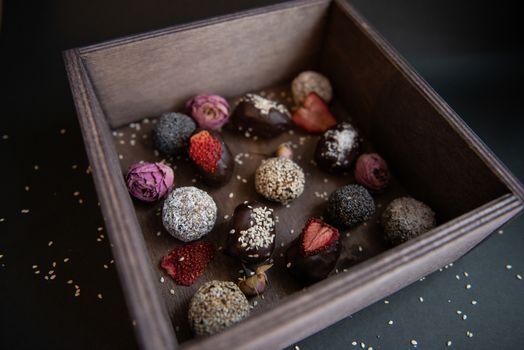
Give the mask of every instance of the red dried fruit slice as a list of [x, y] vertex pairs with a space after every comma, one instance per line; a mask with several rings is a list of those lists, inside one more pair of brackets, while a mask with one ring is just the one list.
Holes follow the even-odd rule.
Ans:
[[186, 286], [190, 286], [202, 275], [210, 261], [213, 259], [215, 250], [213, 245], [207, 242], [195, 242], [173, 249], [169, 254], [162, 258], [160, 265], [175, 281], [178, 284]]
[[312, 92], [307, 95], [302, 106], [295, 111], [292, 118], [295, 124], [296, 124], [303, 129], [311, 133], [322, 133], [324, 132], [337, 123], [335, 118], [330, 112], [328, 107], [321, 97], [319, 97], [316, 93]]
[[190, 137], [189, 154], [192, 160], [205, 171], [209, 173], [214, 173], [217, 171], [217, 167], [222, 155], [222, 147], [221, 142], [211, 135], [209, 131], [203, 130]]
[[325, 223], [321, 220], [317, 218], [310, 218], [307, 222], [301, 234], [301, 245], [302, 251], [305, 255], [310, 256], [318, 254], [328, 248], [339, 239], [339, 231], [335, 228]]

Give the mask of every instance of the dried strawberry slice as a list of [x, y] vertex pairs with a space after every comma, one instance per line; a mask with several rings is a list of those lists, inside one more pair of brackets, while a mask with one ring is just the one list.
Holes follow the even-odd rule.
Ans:
[[339, 239], [339, 231], [335, 228], [325, 223], [321, 220], [317, 218], [310, 218], [307, 222], [301, 234], [301, 247], [304, 254], [308, 256], [315, 255], [327, 249]]
[[207, 242], [196, 242], [193, 243], [174, 248], [169, 254], [162, 258], [160, 266], [174, 279], [177, 284], [188, 286], [192, 285], [203, 273], [209, 262], [213, 259], [215, 250], [213, 245]]
[[302, 106], [295, 111], [293, 115], [293, 122], [303, 129], [311, 133], [322, 133], [337, 123], [335, 118], [330, 112], [328, 107], [321, 97], [319, 97], [316, 93], [312, 92], [307, 95]]

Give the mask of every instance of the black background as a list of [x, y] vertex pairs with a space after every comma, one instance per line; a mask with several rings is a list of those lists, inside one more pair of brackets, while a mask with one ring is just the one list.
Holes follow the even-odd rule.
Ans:
[[[91, 179], [86, 173], [87, 162], [61, 57], [62, 50], [109, 39], [272, 3], [277, 1], [140, 0], [38, 1], [5, 0], [0, 38], [0, 153], [1, 157], [0, 252], [0, 349], [132, 349], [136, 346], [107, 240], [97, 228], [103, 225]], [[353, 0], [354, 4], [468, 123], [520, 179], [524, 179], [522, 91], [523, 65], [522, 40], [519, 36], [517, 2], [512, 1], [390, 0]], [[378, 303], [299, 343], [300, 349], [326, 349], [353, 348], [352, 342], [379, 349], [413, 349], [410, 341], [415, 338], [420, 349], [444, 349], [449, 339], [455, 349], [524, 349], [524, 281], [516, 278], [517, 273], [524, 275], [524, 221], [521, 217], [508, 225], [501, 234], [495, 234], [452, 266], [425, 279]], [[74, 297], [75, 287], [66, 283], [70, 278], [81, 288], [80, 297]], [[46, 281], [43, 277], [52, 268], [57, 279]], [[468, 315], [463, 321], [457, 309]], [[33, 265], [38, 265], [39, 275], [34, 274]]]

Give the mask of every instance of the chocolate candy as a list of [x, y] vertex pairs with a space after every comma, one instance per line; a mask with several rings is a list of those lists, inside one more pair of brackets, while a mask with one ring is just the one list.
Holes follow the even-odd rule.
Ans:
[[283, 105], [255, 94], [246, 94], [241, 100], [235, 109], [232, 115], [231, 120], [237, 130], [248, 133], [245, 135], [253, 135], [268, 138], [273, 137], [289, 129], [291, 121], [291, 117], [287, 108]]
[[189, 155], [203, 179], [207, 184], [217, 186], [228, 182], [232, 175], [234, 168], [234, 162], [231, 153], [229, 149], [218, 132], [207, 130], [199, 130], [191, 136], [189, 143]]
[[375, 206], [373, 198], [364, 187], [356, 184], [351, 184], [339, 188], [332, 193], [329, 197], [326, 212], [326, 221], [338, 227], [353, 227], [371, 218], [371, 217], [375, 212]]
[[334, 268], [340, 255], [341, 247], [340, 243], [338, 240], [325, 250], [317, 254], [309, 256], [304, 254], [301, 248], [300, 239], [296, 239], [286, 252], [286, 263], [289, 271], [292, 275], [301, 280], [308, 283], [313, 283], [325, 279]]
[[293, 242], [286, 252], [286, 266], [292, 275], [308, 283], [312, 283], [326, 278], [335, 266], [340, 255], [341, 249], [339, 239], [340, 235], [337, 229], [325, 223], [321, 219], [315, 218], [310, 218], [305, 225], [299, 238]]
[[232, 227], [228, 234], [227, 245], [228, 252], [232, 255], [238, 257], [243, 263], [259, 263], [269, 259], [274, 249], [275, 243], [276, 225], [272, 209], [258, 202], [242, 203], [236, 207], [232, 221]]
[[327, 130], [318, 141], [315, 153], [315, 159], [318, 165], [324, 169], [330, 171], [346, 170], [351, 167], [352, 164], [359, 152], [361, 142], [358, 131], [348, 122], [342, 122]]

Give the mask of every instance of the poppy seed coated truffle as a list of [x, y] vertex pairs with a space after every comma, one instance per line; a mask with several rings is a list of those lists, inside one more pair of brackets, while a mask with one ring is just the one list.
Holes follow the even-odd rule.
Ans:
[[187, 115], [180, 113], [171, 112], [162, 114], [158, 120], [153, 130], [153, 140], [156, 148], [162, 153], [166, 155], [174, 155], [182, 151], [187, 147], [189, 138], [196, 128], [194, 121]]
[[381, 222], [384, 230], [386, 240], [395, 245], [400, 244], [418, 236], [432, 229], [435, 225], [435, 214], [430, 207], [423, 203], [410, 197], [402, 197], [394, 200], [388, 205], [382, 214]]
[[369, 219], [375, 213], [375, 205], [373, 199], [367, 190], [363, 187], [359, 185], [346, 185], [334, 191], [329, 197], [327, 209], [327, 221], [335, 226], [347, 227], [351, 227]]

